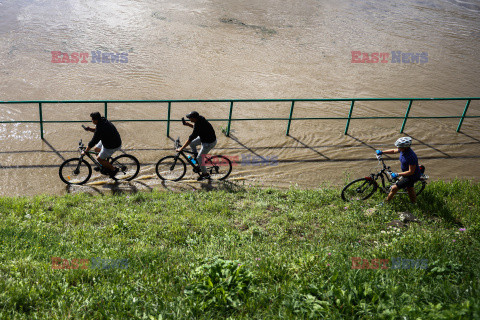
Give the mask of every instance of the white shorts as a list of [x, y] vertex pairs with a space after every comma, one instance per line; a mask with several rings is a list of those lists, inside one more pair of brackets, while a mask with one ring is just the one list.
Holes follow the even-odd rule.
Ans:
[[101, 141], [94, 147], [97, 148], [101, 148], [101, 150], [98, 156], [101, 159], [107, 159], [107, 158], [112, 156], [114, 152], [118, 151], [121, 147], [110, 149], [104, 148], [102, 143]]

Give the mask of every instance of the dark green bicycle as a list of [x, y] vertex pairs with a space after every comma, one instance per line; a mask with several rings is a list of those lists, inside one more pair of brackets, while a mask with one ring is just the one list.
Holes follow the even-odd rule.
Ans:
[[[92, 166], [84, 159], [85, 155], [96, 165], [93, 170], [98, 171], [102, 174], [108, 175], [108, 173], [94, 157], [97, 153], [93, 151], [90, 151], [84, 155], [81, 154], [86, 148], [80, 139], [78, 150], [81, 157], [68, 159], [62, 163], [59, 169], [59, 175], [61, 180], [65, 183], [70, 185], [71, 184], [80, 185], [86, 183], [92, 175]], [[134, 179], [138, 175], [140, 168], [139, 161], [134, 156], [127, 154], [123, 154], [116, 157], [107, 159], [114, 167], [119, 168], [119, 171], [114, 178], [114, 180], [120, 180], [129, 181]]]
[[[399, 180], [396, 178], [391, 178], [392, 172], [389, 166], [386, 166], [384, 161], [381, 155], [377, 155], [378, 162], [382, 164], [382, 168], [378, 173], [373, 173], [366, 177], [354, 180], [346, 185], [341, 192], [341, 196], [344, 201], [348, 201], [365, 200], [372, 196], [375, 191], [379, 190], [384, 193], [388, 194], [392, 185], [393, 185]], [[415, 192], [418, 196], [425, 188], [429, 177], [424, 174], [425, 166], [419, 165], [420, 170], [422, 174], [419, 180], [414, 185]], [[403, 188], [397, 192], [400, 193], [408, 193]], [[378, 182], [379, 178], [381, 182]]]

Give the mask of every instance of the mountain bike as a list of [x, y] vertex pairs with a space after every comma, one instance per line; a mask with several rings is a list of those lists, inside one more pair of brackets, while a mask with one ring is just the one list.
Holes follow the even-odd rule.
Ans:
[[[193, 172], [201, 175], [200, 165], [196, 161], [197, 154], [195, 154], [191, 151], [184, 150], [174, 155], [166, 156], [158, 161], [156, 165], [156, 172], [159, 178], [163, 180], [178, 181], [183, 178], [187, 171], [186, 163], [193, 167]], [[218, 180], [224, 180], [229, 176], [232, 170], [232, 164], [229, 158], [221, 155], [212, 155], [214, 156], [204, 155], [202, 160], [211, 179]], [[175, 149], [181, 147], [179, 137], [174, 144]], [[192, 154], [194, 156], [187, 155], [188, 154]]]
[[[90, 151], [83, 155], [82, 153], [86, 148], [80, 139], [78, 150], [81, 157], [68, 159], [62, 163], [59, 169], [59, 175], [62, 181], [67, 184], [73, 184], [80, 185], [86, 183], [90, 178], [92, 174], [92, 166], [84, 159], [85, 155], [95, 164], [94, 170], [98, 171], [102, 174], [108, 175], [109, 173], [96, 159], [94, 156], [98, 152]], [[127, 154], [123, 154], [114, 158], [110, 157], [106, 159], [115, 167], [119, 168], [119, 172], [115, 175], [114, 180], [120, 180], [129, 181], [133, 179], [138, 175], [140, 168], [139, 161], [134, 156]]]
[[[381, 155], [376, 155], [377, 159], [382, 166], [382, 168], [378, 173], [373, 173], [366, 177], [354, 180], [346, 185], [341, 192], [341, 196], [344, 201], [367, 200], [377, 190], [387, 194], [390, 192], [390, 188], [400, 179], [391, 177], [392, 172], [389, 166], [386, 166], [384, 161]], [[419, 180], [414, 185], [415, 192], [418, 196], [425, 188], [429, 177], [424, 174], [426, 168], [422, 165], [419, 165], [421, 176]], [[397, 192], [400, 193], [407, 193], [406, 189], [402, 189]], [[376, 181], [380, 178], [380, 183]]]

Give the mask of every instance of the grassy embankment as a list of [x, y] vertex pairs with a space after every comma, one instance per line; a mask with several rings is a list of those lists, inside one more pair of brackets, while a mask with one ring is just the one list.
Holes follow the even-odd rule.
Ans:
[[[480, 208], [480, 184], [463, 181], [430, 183], [416, 206], [409, 205], [406, 198], [396, 198], [393, 204], [377, 207], [382, 195], [361, 203], [344, 203], [339, 197], [339, 190], [328, 187], [316, 190], [280, 190], [256, 188], [178, 193], [166, 192], [143, 193], [108, 196], [69, 195], [61, 197], [0, 198], [0, 319], [66, 319], [70, 318], [111, 319], [257, 318], [262, 319], [274, 318], [387, 319], [403, 316], [407, 319], [472, 319], [480, 317]], [[52, 269], [52, 256], [67, 259], [128, 259], [128, 269], [115, 268]], [[408, 228], [390, 231], [386, 225], [407, 209], [420, 219], [422, 223], [410, 223]], [[367, 259], [389, 259], [388, 269], [352, 269], [352, 256]], [[427, 259], [428, 268], [392, 269], [392, 258]]]

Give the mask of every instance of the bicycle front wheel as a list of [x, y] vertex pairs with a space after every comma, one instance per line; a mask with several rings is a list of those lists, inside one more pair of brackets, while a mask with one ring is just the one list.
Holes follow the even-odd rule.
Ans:
[[178, 181], [183, 178], [186, 172], [186, 165], [184, 161], [180, 158], [176, 156], [166, 156], [158, 161], [156, 165], [156, 172], [159, 178], [163, 180]]
[[218, 180], [223, 180], [228, 177], [232, 170], [232, 165], [231, 161], [227, 157], [220, 155], [216, 155], [205, 159], [205, 165], [207, 172], [210, 176], [211, 179]]
[[92, 173], [92, 169], [89, 163], [84, 160], [80, 158], [73, 158], [67, 160], [62, 163], [59, 169], [59, 175], [62, 181], [67, 184], [74, 184], [79, 185], [83, 184], [88, 181]]
[[365, 200], [369, 198], [377, 189], [377, 184], [375, 181], [364, 178], [360, 178], [351, 182], [344, 187], [342, 191], [341, 196], [344, 201], [350, 201]]
[[116, 174], [115, 178], [119, 180], [123, 180], [128, 181], [133, 180], [138, 174], [140, 169], [140, 165], [138, 160], [134, 156], [127, 154], [123, 154], [112, 159], [110, 163], [115, 167], [119, 168], [119, 172]]

